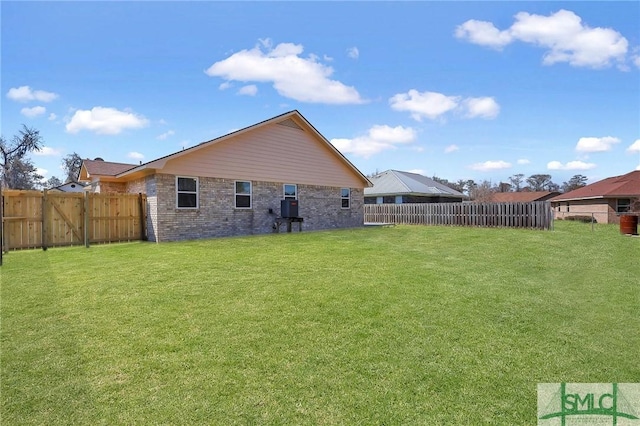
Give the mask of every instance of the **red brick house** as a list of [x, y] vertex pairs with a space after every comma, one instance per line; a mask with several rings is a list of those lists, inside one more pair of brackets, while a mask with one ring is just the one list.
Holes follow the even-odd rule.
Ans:
[[570, 216], [589, 216], [593, 215], [598, 223], [619, 223], [619, 217], [621, 213], [640, 210], [637, 204], [640, 199], [640, 169], [620, 176], [610, 177], [575, 190], [554, 197], [550, 200], [553, 208], [556, 219], [563, 219]]

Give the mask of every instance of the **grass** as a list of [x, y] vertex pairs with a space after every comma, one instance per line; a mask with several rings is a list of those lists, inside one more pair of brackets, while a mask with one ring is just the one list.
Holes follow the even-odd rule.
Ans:
[[0, 270], [1, 424], [534, 424], [536, 420], [536, 384], [543, 382], [640, 382], [637, 354], [640, 347], [640, 239], [620, 236], [616, 227], [558, 222], [555, 231], [402, 226], [169, 243], [135, 243], [8, 253]]

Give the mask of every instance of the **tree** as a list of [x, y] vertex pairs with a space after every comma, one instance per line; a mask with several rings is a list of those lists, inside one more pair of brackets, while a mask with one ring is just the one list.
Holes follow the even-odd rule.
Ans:
[[564, 182], [562, 186], [562, 191], [567, 192], [586, 186], [588, 178], [583, 175], [579, 174], [573, 176], [568, 182]]
[[475, 201], [480, 202], [486, 202], [490, 201], [494, 193], [494, 189], [490, 181], [484, 180], [480, 184], [476, 184], [470, 194], [471, 198]]
[[475, 181], [470, 179], [471, 180], [467, 180], [465, 184], [466, 194], [471, 198], [473, 198], [473, 193], [477, 185]]
[[10, 169], [7, 175], [6, 174], [7, 187], [13, 189], [35, 190], [41, 187], [44, 177], [38, 173], [36, 168], [29, 158], [21, 158], [13, 161]]
[[65, 182], [74, 181], [78, 180], [83, 159], [75, 152], [64, 157], [62, 161], [62, 167], [66, 174]]
[[524, 181], [524, 174], [516, 174], [512, 176], [509, 179], [514, 188], [515, 192], [520, 192], [521, 190], [521, 186]]
[[549, 186], [553, 184], [551, 180], [551, 175], [545, 174], [534, 174], [527, 178], [526, 180], [529, 186], [532, 191], [542, 191], [549, 190]]
[[502, 193], [503, 192], [511, 192], [512, 185], [508, 183], [504, 182], [500, 182], [497, 188], [497, 191]]
[[21, 186], [26, 185], [43, 177], [36, 174], [35, 168], [29, 160], [24, 158], [27, 153], [34, 151], [39, 151], [42, 147], [42, 139], [38, 131], [23, 124], [23, 128], [12, 139], [10, 143], [0, 136], [0, 164], [2, 175], [2, 185], [8, 188], [15, 189], [32, 189]]
[[55, 176], [53, 176], [50, 178], [43, 184], [44, 188], [49, 189], [57, 187], [62, 185], [63, 183], [60, 179]]

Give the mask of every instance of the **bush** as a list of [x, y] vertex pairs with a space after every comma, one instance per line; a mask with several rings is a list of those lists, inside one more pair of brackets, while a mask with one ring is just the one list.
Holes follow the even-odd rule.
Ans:
[[568, 216], [564, 218], [564, 220], [568, 220], [577, 221], [585, 223], [591, 223], [593, 220], [593, 223], [597, 223], [597, 220], [591, 216], [581, 215], [578, 215], [574, 216]]

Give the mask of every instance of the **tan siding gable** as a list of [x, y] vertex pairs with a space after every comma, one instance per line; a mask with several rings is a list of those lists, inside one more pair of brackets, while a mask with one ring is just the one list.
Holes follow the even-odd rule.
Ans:
[[157, 172], [179, 175], [280, 182], [328, 186], [363, 188], [364, 184], [347, 164], [342, 161], [324, 142], [308, 131], [274, 123], [234, 136], [188, 154], [168, 160], [164, 167]]

